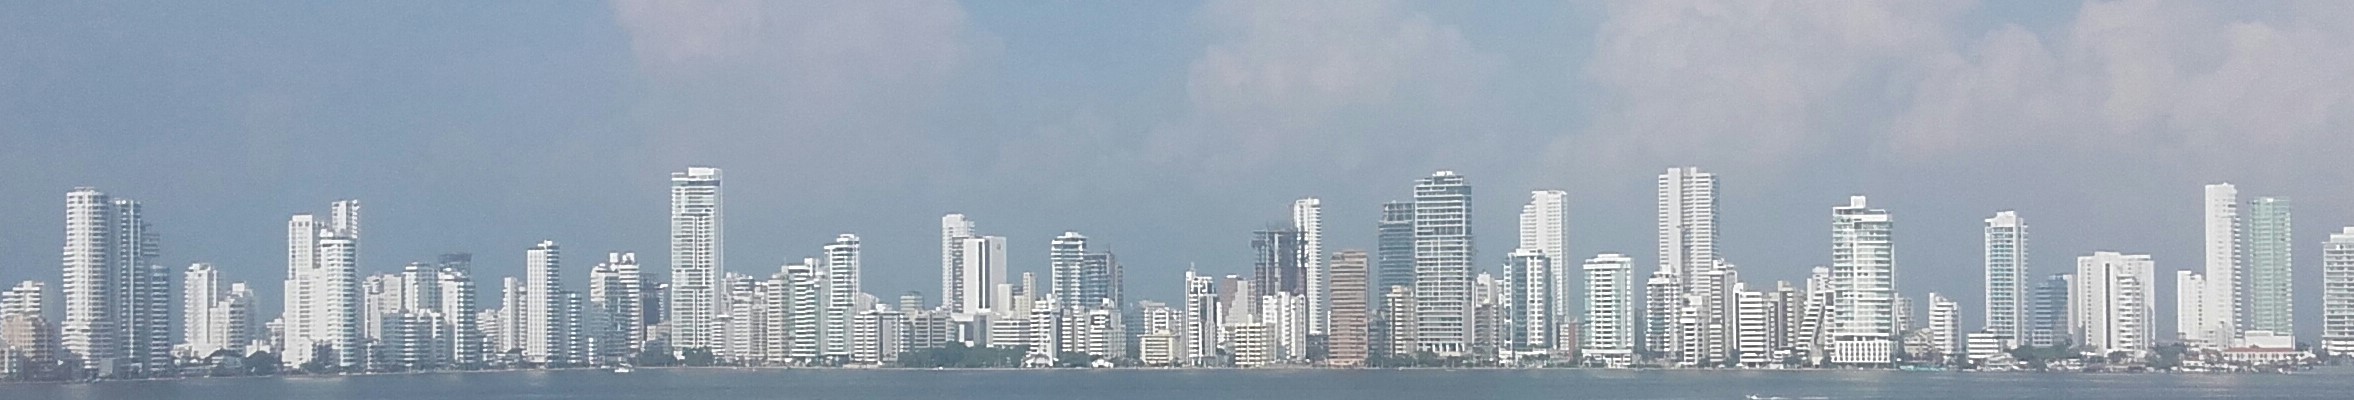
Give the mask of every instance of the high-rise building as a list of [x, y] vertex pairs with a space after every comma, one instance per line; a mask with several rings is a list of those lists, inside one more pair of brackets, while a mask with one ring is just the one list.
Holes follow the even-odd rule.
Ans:
[[1681, 350], [1679, 321], [1685, 299], [1681, 276], [1669, 269], [1663, 268], [1649, 275], [1644, 284], [1642, 324], [1637, 337], [1641, 339], [1640, 346], [1651, 357], [1660, 357], [1671, 361], [1680, 355]]
[[1677, 359], [1677, 364], [1688, 366], [1710, 366], [1723, 364], [1733, 349], [1727, 344], [1736, 339], [1728, 328], [1738, 323], [1729, 316], [1735, 298], [1729, 291], [1737, 280], [1731, 264], [1723, 262], [1716, 251], [1717, 182], [1714, 175], [1695, 167], [1678, 167], [1667, 170], [1657, 178], [1657, 247], [1661, 271], [1653, 277], [1674, 280], [1646, 286], [1668, 291], [1647, 294], [1646, 307], [1655, 328], [1689, 325], [1689, 330], [1681, 327], [1647, 333], [1658, 339], [1647, 346]]
[[440, 315], [444, 319], [442, 336], [446, 337], [447, 355], [443, 357], [451, 368], [468, 369], [480, 368], [488, 348], [479, 316], [480, 309], [477, 302], [476, 285], [471, 276], [470, 254], [444, 254], [438, 263], [439, 269], [435, 277], [440, 281], [435, 285], [440, 291], [441, 304]]
[[2340, 232], [2332, 233], [2322, 247], [2322, 325], [2321, 348], [2329, 354], [2354, 354], [2354, 227], [2344, 227]]
[[[2199, 307], [2190, 311], [2178, 310], [2178, 318], [2187, 319], [2191, 329], [2183, 329], [2182, 341], [2195, 347], [2219, 348], [2228, 345], [2237, 336], [2242, 309], [2240, 279], [2244, 254], [2244, 235], [2236, 187], [2228, 183], [2205, 185], [2203, 200], [2203, 226], [2204, 270], [2198, 277], [2204, 281], [2205, 290], [2196, 294]], [[2079, 286], [2093, 279], [2079, 275]]]
[[2258, 197], [2246, 203], [2246, 277], [2248, 281], [2244, 289], [2246, 296], [2247, 330], [2267, 332], [2282, 335], [2294, 335], [2296, 326], [2294, 312], [2293, 279], [2293, 233], [2291, 219], [2292, 205], [2289, 199], [2280, 197]]
[[825, 343], [822, 316], [824, 311], [827, 281], [825, 271], [816, 259], [805, 259], [801, 262], [781, 267], [784, 285], [781, 297], [783, 305], [782, 310], [770, 312], [783, 315], [783, 329], [769, 332], [771, 338], [783, 338], [785, 359], [791, 362], [810, 363], [816, 362], [825, 356], [823, 347]]
[[1712, 173], [1704, 172], [1696, 167], [1681, 167], [1670, 169], [1658, 177], [1658, 249], [1661, 268], [1687, 280], [1702, 270], [1716, 267], [1716, 233], [1717, 183]]
[[1348, 249], [1335, 252], [1328, 264], [1329, 268], [1331, 304], [1329, 319], [1330, 326], [1327, 335], [1327, 363], [1334, 366], [1349, 367], [1364, 366], [1369, 354], [1369, 326], [1374, 316], [1370, 307], [1369, 266], [1368, 254], [1361, 250]]
[[1390, 286], [1414, 286], [1415, 272], [1415, 211], [1413, 202], [1393, 201], [1382, 204], [1381, 216], [1377, 223], [1378, 236], [1370, 275], [1373, 306], [1378, 309], [1386, 304], [1385, 297]]
[[725, 274], [723, 214], [724, 210], [721, 169], [709, 167], [690, 167], [683, 171], [671, 173], [670, 181], [671, 305], [671, 317], [672, 343], [674, 349], [710, 349], [716, 340], [713, 319], [722, 301], [718, 279]]
[[1119, 305], [1126, 303], [1124, 295], [1124, 276], [1123, 267], [1112, 252], [1092, 252], [1081, 255], [1081, 281], [1079, 287], [1078, 305], [1100, 308], [1108, 306], [1115, 308]]
[[1517, 352], [1535, 352], [1554, 348], [1551, 336], [1555, 332], [1554, 313], [1557, 309], [1552, 303], [1559, 298], [1555, 293], [1552, 260], [1544, 251], [1521, 247], [1507, 257], [1503, 298], [1504, 316], [1512, 325], [1506, 334], [1510, 350]]
[[213, 309], [224, 295], [218, 269], [208, 263], [197, 263], [184, 270], [182, 288], [182, 344], [195, 356], [204, 357], [226, 347], [221, 338], [214, 336], [215, 331]]
[[[999, 236], [975, 236], [962, 238], [957, 246], [959, 265], [958, 269], [962, 274], [958, 281], [961, 286], [953, 290], [964, 297], [954, 303], [963, 307], [959, 312], [971, 315], [987, 314], [994, 310], [1001, 310], [1013, 304], [998, 304], [997, 286], [1006, 283], [1006, 238]], [[1011, 295], [1010, 290], [1003, 294]]]
[[643, 290], [645, 278], [633, 252], [610, 252], [604, 262], [592, 267], [589, 276], [588, 308], [595, 317], [588, 319], [595, 322], [587, 331], [594, 337], [597, 348], [593, 355], [600, 359], [622, 359], [634, 354], [645, 339], [646, 321], [644, 317], [645, 294]]
[[331, 203], [329, 217], [323, 221], [311, 214], [295, 214], [288, 221], [288, 277], [286, 285], [284, 314], [285, 346], [282, 361], [289, 367], [354, 370], [364, 361], [363, 306], [357, 271], [361, 205], [358, 200], [342, 200]]
[[1983, 256], [1985, 324], [1986, 331], [2015, 340], [2024, 340], [2027, 335], [2025, 323], [2028, 267], [2028, 240], [2027, 225], [2016, 212], [2005, 210], [1985, 220]]
[[2154, 331], [2151, 317], [2154, 311], [2155, 297], [2149, 282], [2154, 282], [2154, 264], [2150, 256], [2140, 254], [2130, 255], [2113, 252], [2096, 252], [2090, 255], [2079, 257], [2074, 278], [2075, 286], [2071, 292], [2071, 327], [2076, 334], [2075, 344], [2098, 349], [2102, 355], [2119, 350], [2142, 355], [2151, 348]]
[[[169, 368], [171, 357], [169, 270], [158, 263], [159, 239], [145, 219], [144, 209], [138, 201], [111, 197], [93, 188], [79, 187], [67, 194], [66, 238], [63, 249], [63, 290], [65, 317], [59, 326], [64, 358], [86, 370], [109, 376], [118, 372], [138, 372], [145, 367]], [[114, 370], [99, 370], [111, 364]]]
[[2201, 339], [2208, 327], [2204, 314], [2210, 284], [2203, 274], [2190, 270], [2178, 270], [2176, 274], [2176, 305], [2175, 309], [2176, 337], [2186, 344], [2192, 344]]
[[[1534, 250], [1543, 254], [1550, 263], [1552, 269], [1546, 272], [1550, 280], [1544, 283], [1552, 288], [1553, 298], [1547, 300], [1552, 309], [1546, 311], [1556, 325], [1571, 318], [1577, 300], [1569, 289], [1572, 277], [1580, 272], [1572, 270], [1566, 250], [1567, 193], [1560, 190], [1540, 190], [1531, 192], [1531, 198], [1523, 207], [1519, 217], [1519, 233], [1518, 248]], [[1560, 347], [1569, 347], [1570, 343], [1561, 343]]]
[[1895, 271], [1891, 213], [1883, 209], [1869, 208], [1865, 195], [1851, 196], [1849, 203], [1833, 209], [1832, 238], [1832, 289], [1838, 293], [1831, 306], [1834, 314], [1832, 363], [1847, 365], [1892, 363], [1897, 332], [1894, 325], [1896, 318]]
[[1185, 274], [1185, 296], [1181, 353], [1188, 363], [1200, 363], [1217, 355], [1217, 346], [1224, 341], [1219, 335], [1219, 325], [1222, 318], [1218, 300], [1219, 292], [1215, 277], [1200, 274], [1190, 267]]
[[1929, 295], [1929, 308], [1927, 332], [1930, 337], [1931, 352], [1942, 358], [1933, 361], [1941, 362], [1961, 354], [1961, 333], [1959, 329], [1959, 311], [1957, 303], [1932, 291]]
[[1464, 177], [1448, 170], [1442, 170], [1417, 181], [1414, 190], [1414, 234], [1416, 330], [1415, 338], [1420, 349], [1443, 355], [1461, 355], [1471, 351], [1472, 326], [1471, 322], [1470, 264], [1475, 258], [1472, 232], [1472, 189]]
[[1306, 291], [1303, 244], [1300, 232], [1288, 227], [1271, 227], [1253, 233], [1252, 247], [1255, 254], [1252, 275], [1252, 286], [1263, 294], [1272, 293], [1288, 293], [1299, 294]]
[[822, 250], [825, 255], [822, 319], [822, 354], [833, 359], [846, 359], [851, 356], [850, 325], [857, 308], [857, 298], [863, 293], [861, 240], [856, 234], [840, 234], [833, 242], [823, 246]]
[[1092, 306], [1105, 300], [1097, 295], [1086, 294], [1089, 290], [1083, 289], [1087, 280], [1084, 265], [1084, 257], [1087, 253], [1087, 237], [1073, 231], [1067, 231], [1051, 240], [1049, 252], [1050, 297], [1063, 304]]
[[564, 289], [561, 280], [561, 249], [554, 241], [541, 241], [526, 251], [525, 300], [523, 314], [524, 341], [522, 348], [524, 356], [529, 362], [549, 365], [571, 363], [574, 355], [566, 352], [571, 338], [563, 334], [569, 328], [564, 326], [563, 303]]
[[1632, 277], [1633, 259], [1617, 253], [1602, 253], [1586, 260], [1582, 266], [1585, 287], [1583, 291], [1584, 310], [1579, 338], [1579, 351], [1588, 358], [1607, 365], [1617, 366], [1626, 365], [1633, 361], [1636, 326]]
[[982, 308], [964, 303], [969, 299], [976, 297], [987, 297], [986, 293], [977, 295], [964, 292], [969, 285], [962, 280], [967, 276], [962, 268], [965, 264], [962, 245], [965, 239], [974, 235], [974, 223], [961, 214], [950, 213], [944, 216], [941, 222], [941, 250], [942, 254], [941, 269], [941, 309], [957, 313], [972, 313], [971, 309]]
[[38, 281], [23, 281], [4, 292], [0, 292], [0, 377], [17, 377], [29, 372], [28, 365], [44, 365], [56, 360], [58, 348], [56, 327], [45, 316], [47, 304], [44, 300], [46, 284]]
[[1310, 336], [1324, 336], [1329, 328], [1330, 289], [1328, 272], [1323, 251], [1323, 228], [1320, 198], [1308, 197], [1293, 201], [1291, 212], [1291, 223], [1293, 230], [1299, 232], [1302, 265], [1304, 270], [1306, 311], [1310, 320], [1308, 327]]

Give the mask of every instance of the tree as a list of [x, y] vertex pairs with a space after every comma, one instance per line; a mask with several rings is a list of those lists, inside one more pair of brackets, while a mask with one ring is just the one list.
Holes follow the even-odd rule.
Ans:
[[688, 348], [681, 352], [681, 362], [688, 366], [710, 366], [715, 365], [715, 357], [710, 349], [704, 348]]

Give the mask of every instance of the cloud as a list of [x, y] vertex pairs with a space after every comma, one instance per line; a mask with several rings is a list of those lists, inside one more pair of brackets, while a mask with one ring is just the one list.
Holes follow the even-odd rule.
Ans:
[[[2043, 31], [2006, 23], [1978, 29], [1970, 5], [1869, 2], [1796, 2], [1642, 1], [1615, 4], [1597, 33], [1598, 51], [1581, 71], [1611, 98], [1586, 134], [1557, 141], [1556, 153], [1599, 146], [1612, 150], [1598, 153], [1718, 165], [1772, 167], [1836, 152], [1912, 165], [1966, 159], [1996, 152], [2035, 150], [2061, 154], [2098, 151], [2147, 157], [2178, 157], [2195, 163], [2190, 172], [2206, 174], [2280, 170], [2315, 146], [2343, 149], [2354, 97], [2354, 31], [2341, 22], [2354, 18], [2354, 7], [2323, 1], [2288, 4], [2252, 4], [2130, 0], [2086, 2], [2072, 18]], [[2333, 157], [2302, 161], [2344, 164]]]
[[[993, 38], [971, 27], [965, 10], [953, 0], [894, 0], [849, 2], [689, 1], [616, 0], [612, 4], [617, 22], [624, 28], [648, 90], [636, 111], [663, 161], [720, 164], [781, 174], [821, 173], [874, 178], [912, 178], [928, 168], [889, 168], [889, 163], [905, 160], [886, 157], [845, 158], [843, 154], [937, 154], [949, 151], [932, 141], [920, 140], [961, 73], [992, 48]], [[906, 160], [931, 159], [915, 155]]]
[[1482, 95], [1503, 58], [1476, 50], [1456, 27], [1440, 23], [1398, 1], [1326, 1], [1270, 2], [1217, 0], [1205, 5], [1200, 20], [1213, 41], [1186, 69], [1187, 116], [1155, 130], [1145, 149], [1151, 160], [1219, 173], [1258, 169], [1290, 161], [1316, 160], [1329, 167], [1409, 148], [1424, 153], [1449, 150], [1437, 140], [1413, 140], [1473, 136]]

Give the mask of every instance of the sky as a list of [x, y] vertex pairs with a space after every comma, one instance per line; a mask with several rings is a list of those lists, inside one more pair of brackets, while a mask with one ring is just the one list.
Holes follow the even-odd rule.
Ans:
[[1981, 320], [1981, 221], [1999, 210], [2018, 210], [2031, 226], [2030, 267], [2038, 275], [2073, 270], [2075, 257], [2101, 249], [2154, 255], [2162, 314], [2171, 316], [2173, 270], [2200, 268], [2200, 185], [2232, 181], [2245, 195], [2293, 198], [2299, 331], [2318, 333], [2319, 243], [2354, 218], [2354, 27], [2354, 3], [2339, 1], [1604, 1], [1600, 2], [1336, 1], [967, 2], [912, 0], [838, 2], [617, 0], [464, 2], [11, 2], [0, 5], [0, 281], [58, 279], [64, 192], [81, 185], [145, 202], [169, 266], [208, 261], [275, 300], [284, 269], [283, 225], [290, 213], [321, 213], [336, 198], [365, 201], [363, 272], [383, 272], [448, 251], [472, 252], [483, 275], [521, 275], [524, 250], [544, 238], [562, 243], [575, 286], [604, 251], [636, 251], [651, 270], [667, 271], [667, 173], [697, 164], [726, 169], [726, 269], [765, 276], [846, 231], [864, 238], [866, 291], [885, 297], [938, 289], [938, 217], [965, 212], [985, 234], [1008, 236], [1014, 271], [1044, 271], [1048, 238], [1072, 229], [1121, 256], [1132, 299], [1178, 300], [1182, 270], [1247, 274], [1250, 231], [1286, 219], [1293, 198], [1323, 198], [1328, 250], [1371, 247], [1380, 202], [1407, 199], [1413, 180], [1444, 168], [1469, 177], [1479, 269], [1497, 272], [1515, 241], [1515, 215], [1531, 189], [1568, 190], [1571, 255], [1621, 252], [1654, 269], [1654, 177], [1670, 166], [1695, 165], [1719, 174], [1721, 251], [1755, 285], [1795, 279], [1829, 259], [1829, 209], [1857, 193], [1895, 214], [1899, 290], [1911, 298], [1937, 291], [1961, 303], [1970, 328]]

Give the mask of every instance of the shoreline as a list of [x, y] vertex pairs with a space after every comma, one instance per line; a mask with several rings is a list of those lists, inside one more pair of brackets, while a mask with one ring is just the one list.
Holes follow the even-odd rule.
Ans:
[[[1731, 373], [1825, 373], [1880, 372], [1914, 374], [2097, 375], [2296, 375], [2296, 373], [2264, 372], [2160, 371], [2131, 372], [2115, 371], [1949, 370], [1851, 369], [1800, 368], [1784, 369], [1689, 369], [1667, 368], [1523, 368], [1501, 367], [1434, 367], [1356, 368], [1282, 367], [1272, 368], [1218, 367], [1201, 367], [1047, 368], [988, 367], [984, 368], [835, 367], [724, 366], [668, 366], [664, 367], [632, 367], [638, 370], [727, 370], [757, 372], [796, 371], [844, 372], [873, 371], [908, 372], [1176, 372], [1328, 372], [1434, 371], [1439, 372], [1498, 372], [1502, 371], [1547, 372], [1555, 371], [1616, 372]], [[394, 376], [593, 371], [610, 371], [605, 367], [580, 367], [576, 368], [534, 369], [443, 370], [321, 375], [303, 374], [251, 376], [208, 376], [97, 380], [93, 381], [0, 381], [0, 386], [23, 385], [64, 385], [202, 380], [274, 379], [297, 380], [355, 378], [378, 376]]]

